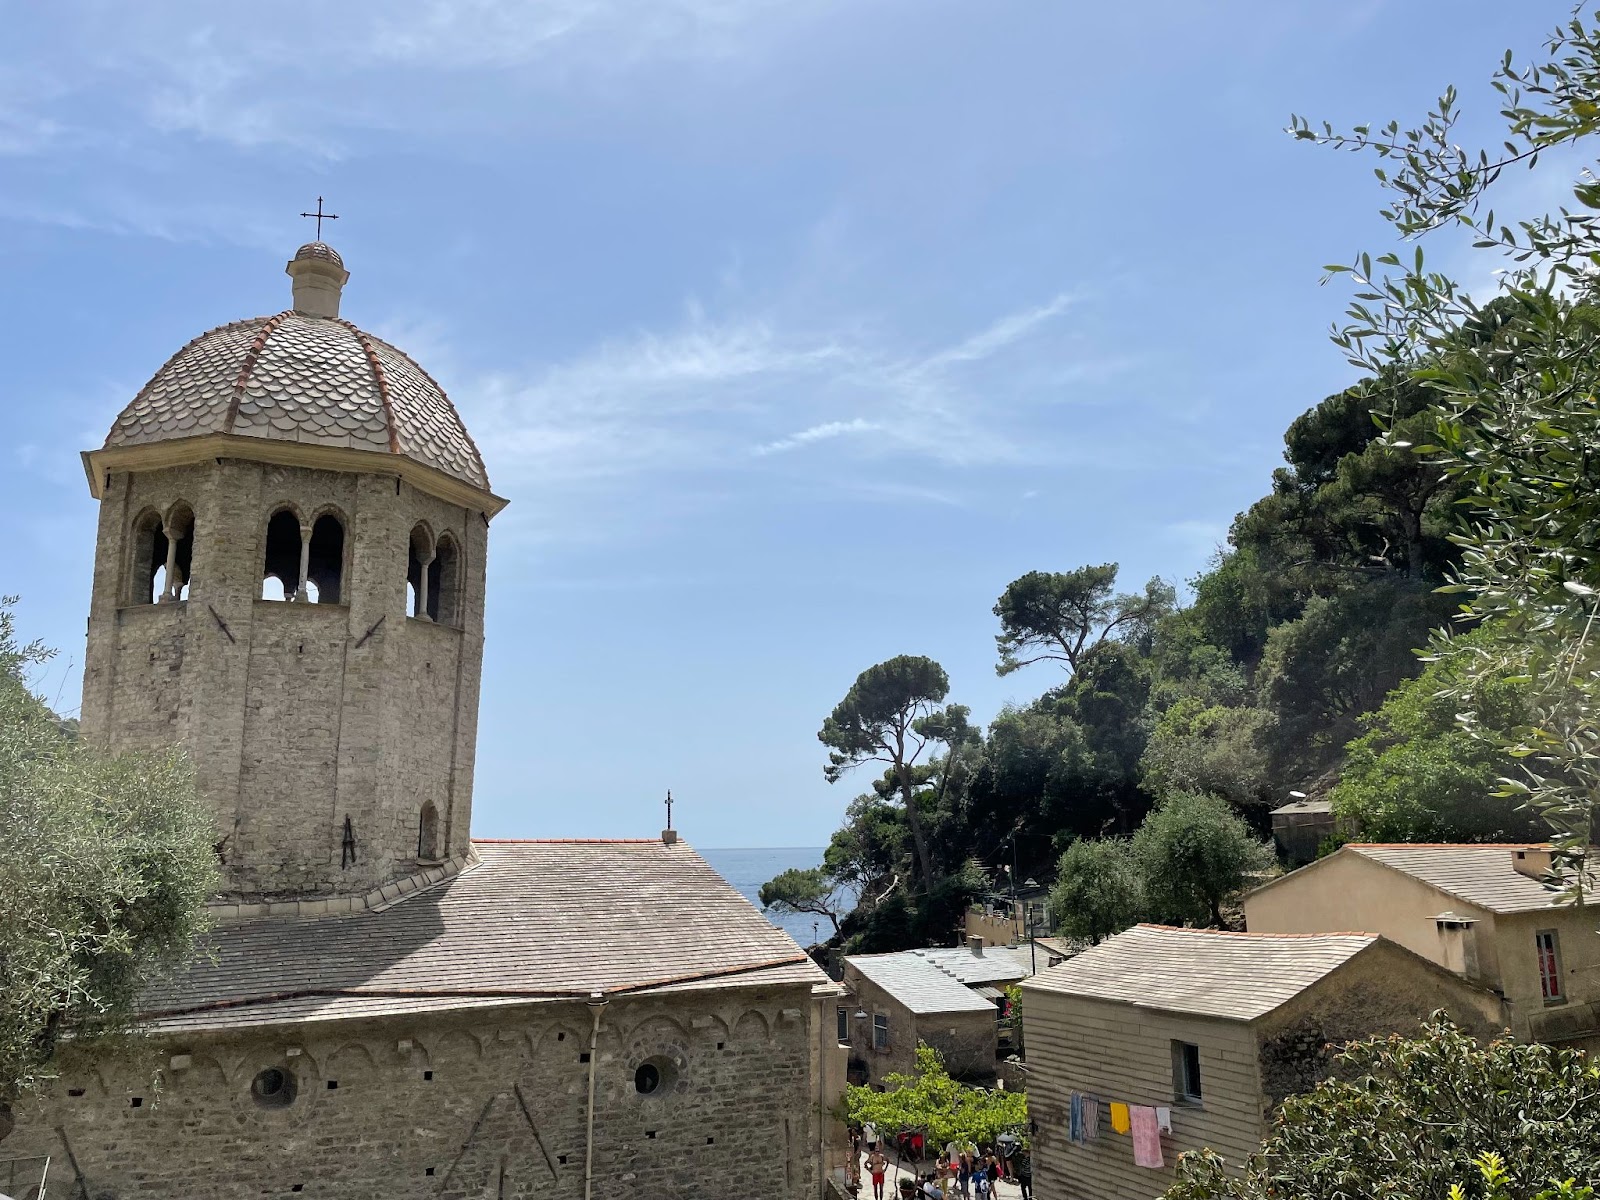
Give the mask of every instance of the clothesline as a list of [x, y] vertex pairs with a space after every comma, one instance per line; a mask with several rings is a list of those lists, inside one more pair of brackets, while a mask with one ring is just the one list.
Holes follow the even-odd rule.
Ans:
[[1096, 1094], [1073, 1091], [1070, 1097], [1069, 1140], [1082, 1146], [1100, 1137], [1100, 1108], [1107, 1107], [1112, 1132], [1121, 1135], [1132, 1134], [1135, 1165], [1159, 1170], [1165, 1166], [1160, 1138], [1162, 1133], [1172, 1133], [1171, 1108], [1167, 1106], [1130, 1105], [1123, 1102], [1104, 1102]]

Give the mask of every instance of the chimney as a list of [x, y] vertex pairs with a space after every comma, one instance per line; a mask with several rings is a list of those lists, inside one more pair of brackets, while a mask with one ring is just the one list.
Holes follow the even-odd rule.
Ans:
[[661, 833], [661, 839], [664, 844], [669, 846], [674, 845], [678, 842], [678, 834], [675, 829], [664, 829]]
[[336, 250], [320, 241], [303, 245], [286, 265], [286, 273], [292, 277], [293, 307], [297, 313], [326, 318], [338, 318], [342, 289], [349, 277]]
[[1468, 979], [1478, 979], [1480, 974], [1476, 946], [1476, 919], [1447, 911], [1435, 917], [1436, 927], [1440, 940], [1441, 953], [1439, 960], [1444, 967]]
[[984, 938], [980, 935], [969, 935], [966, 939], [968, 950], [976, 957], [982, 957], [984, 953]]
[[1512, 851], [1512, 865], [1518, 873], [1542, 883], [1546, 881], [1552, 865], [1552, 852], [1547, 846], [1517, 848]]

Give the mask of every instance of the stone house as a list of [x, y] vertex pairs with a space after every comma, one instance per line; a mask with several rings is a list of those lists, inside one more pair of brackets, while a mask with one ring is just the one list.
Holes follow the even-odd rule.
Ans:
[[840, 1033], [848, 1044], [852, 1082], [879, 1086], [890, 1073], [912, 1073], [919, 1041], [939, 1051], [951, 1075], [968, 1083], [991, 1086], [996, 1077], [1005, 986], [1022, 980], [1029, 972], [1027, 950], [987, 947], [975, 942], [961, 948], [932, 948], [885, 954], [845, 956], [842, 983], [854, 997], [855, 1009], [840, 1008]]
[[82, 736], [115, 749], [184, 743], [196, 763], [199, 797], [214, 811], [223, 881], [207, 956], [143, 996], [139, 1036], [65, 1051], [53, 1086], [19, 1105], [6, 1157], [51, 1156], [50, 1192], [106, 1199], [299, 1194], [332, 1198], [693, 1196], [714, 1178], [726, 1194], [816, 1200], [845, 1156], [829, 1110], [843, 1085], [845, 1055], [833, 1036], [838, 987], [669, 829], [656, 839], [482, 842], [469, 837], [489, 524], [506, 502], [491, 493], [481, 457], [443, 390], [406, 354], [338, 317], [347, 274], [336, 251], [316, 241], [292, 259], [293, 309], [213, 329], [175, 353], [116, 420], [104, 446], [83, 456], [100, 508], [82, 710]]
[[[1259, 1147], [1276, 1103], [1310, 1086], [1328, 1070], [1325, 1046], [1374, 1033], [1415, 1031], [1426, 1014], [1442, 1007], [1474, 1034], [1491, 1035], [1501, 1020], [1497, 996], [1373, 933], [1276, 936], [1140, 925], [1022, 983], [1027, 1020], [1030, 1116], [1036, 1124], [1033, 1159], [1039, 1196], [1148, 1200], [1172, 1184], [1177, 1155], [1207, 1146], [1235, 1163]], [[1135, 1165], [1132, 1137], [1113, 1130], [1109, 1109], [1111, 1103], [1167, 1110], [1169, 1131], [1159, 1134], [1160, 1167]], [[1099, 1101], [1098, 1134], [1074, 1142], [1070, 1124], [1073, 1093], [1091, 1095]]]
[[1540, 845], [1348, 844], [1333, 854], [1249, 893], [1244, 903], [1247, 928], [1261, 932], [1310, 932], [1357, 928], [1376, 932], [1496, 992], [1505, 1000], [1507, 1025], [1515, 1037], [1600, 1049], [1600, 944], [1595, 907], [1566, 905], [1544, 880], [1550, 864], [1549, 848]]

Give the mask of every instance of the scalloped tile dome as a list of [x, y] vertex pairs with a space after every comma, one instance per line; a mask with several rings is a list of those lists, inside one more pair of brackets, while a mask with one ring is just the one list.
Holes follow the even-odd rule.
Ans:
[[169, 359], [117, 418], [105, 442], [108, 449], [214, 434], [228, 434], [397, 454], [439, 470], [485, 491], [491, 490], [481, 455], [442, 388], [407, 354], [343, 320], [291, 311], [223, 325], [194, 339]]

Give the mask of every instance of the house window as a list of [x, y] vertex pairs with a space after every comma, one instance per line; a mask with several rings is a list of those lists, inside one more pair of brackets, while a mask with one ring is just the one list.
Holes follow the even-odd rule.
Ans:
[[1536, 948], [1543, 999], [1548, 1003], [1562, 1002], [1565, 998], [1561, 981], [1561, 973], [1557, 933], [1553, 929], [1536, 932]]
[[888, 1019], [887, 1014], [876, 1012], [873, 1016], [873, 1048], [877, 1051], [885, 1051], [889, 1050]]
[[1197, 1045], [1179, 1041], [1172, 1041], [1174, 1088], [1175, 1099], [1199, 1104], [1203, 1098], [1199, 1049]]
[[842, 1044], [849, 1042], [849, 1011], [847, 1007], [838, 1007], [836, 1011], [837, 1015], [837, 1041]]

